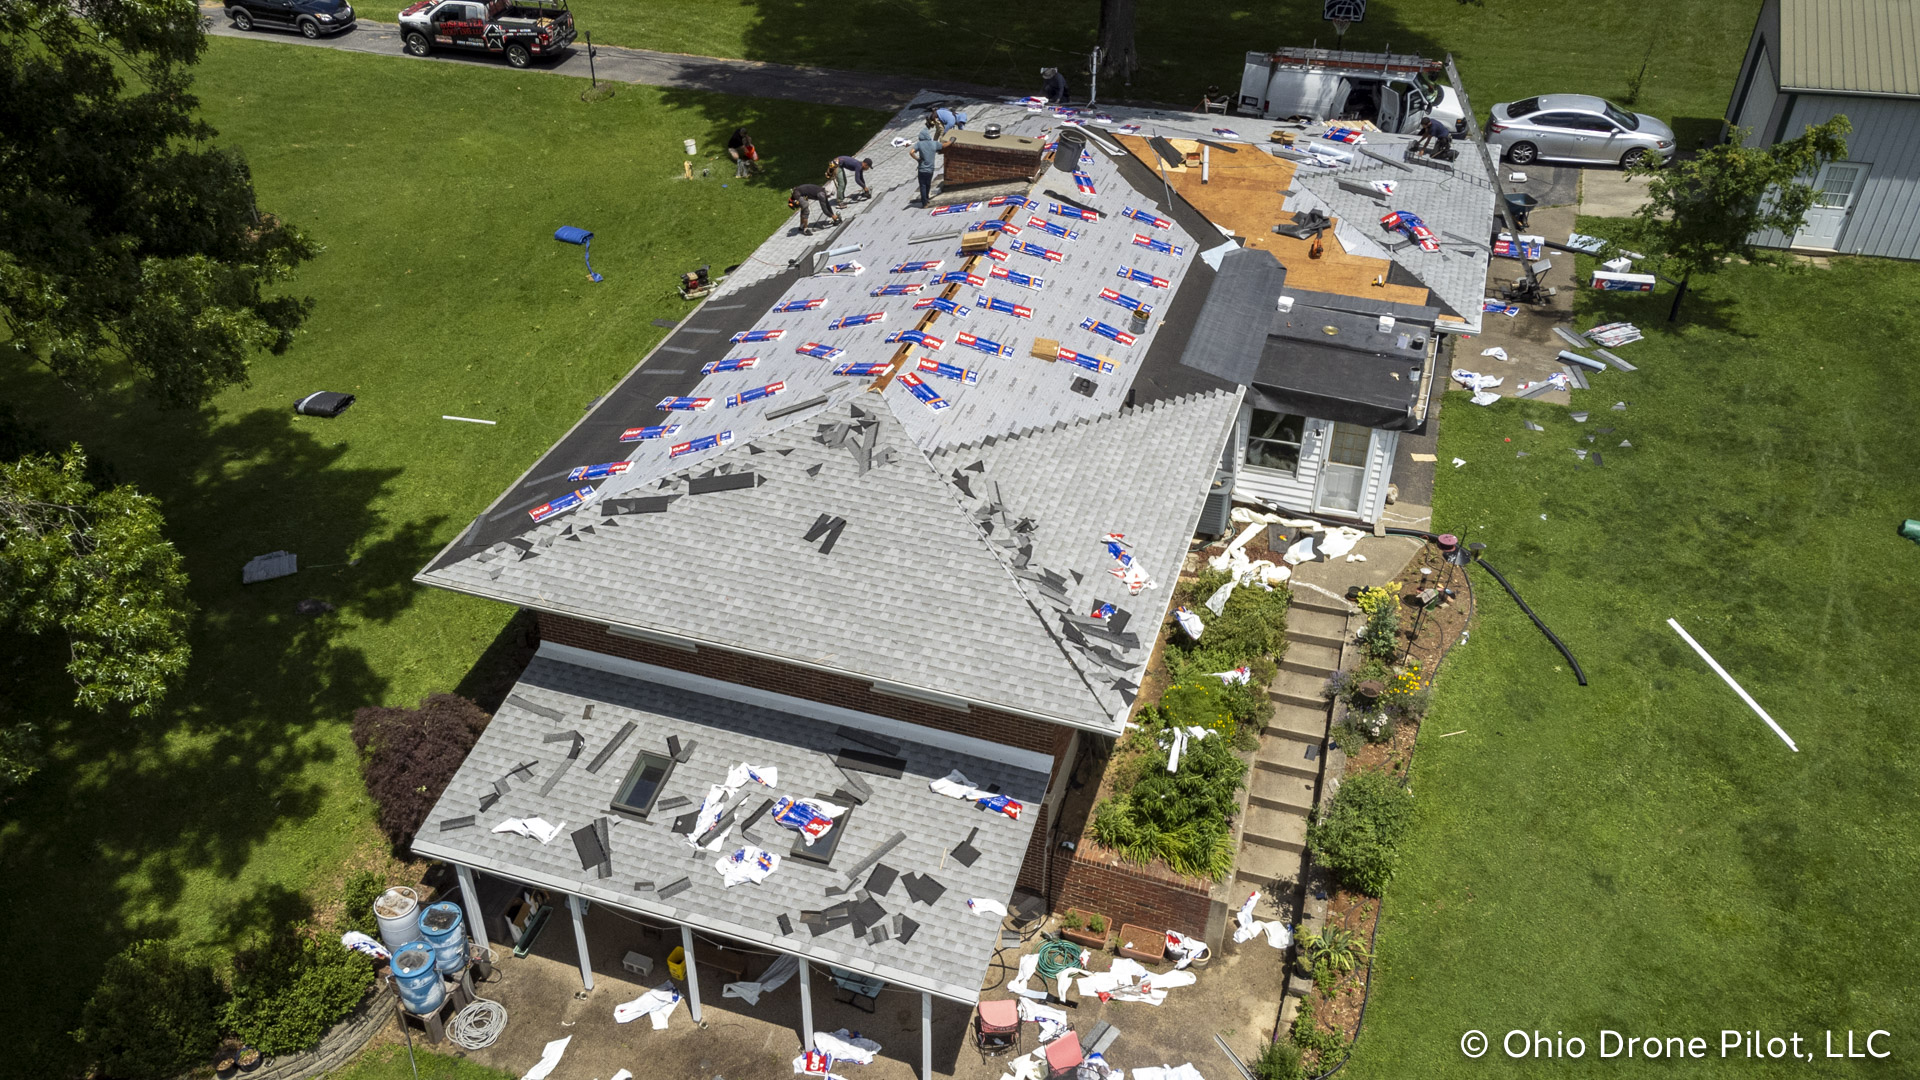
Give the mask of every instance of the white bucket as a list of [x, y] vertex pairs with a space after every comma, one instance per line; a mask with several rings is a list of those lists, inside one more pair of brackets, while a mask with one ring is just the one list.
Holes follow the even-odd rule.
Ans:
[[685, 153], [689, 156], [695, 156], [697, 152], [696, 147], [696, 140], [689, 138], [684, 140]]
[[420, 904], [418, 894], [409, 887], [391, 887], [374, 900], [373, 909], [378, 923], [381, 940], [390, 952], [396, 951], [403, 945], [422, 938], [419, 926]]

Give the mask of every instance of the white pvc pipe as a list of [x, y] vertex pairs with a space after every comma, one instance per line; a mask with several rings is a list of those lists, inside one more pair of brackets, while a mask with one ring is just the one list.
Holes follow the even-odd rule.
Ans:
[[697, 1023], [701, 1022], [701, 1008], [694, 949], [694, 938], [689, 926], [681, 924], [684, 955], [687, 975], [688, 997], [691, 1018]]
[[815, 1049], [814, 1036], [814, 1027], [811, 992], [811, 969], [808, 960], [800, 956], [798, 972], [800, 991], [803, 1046], [808, 1051]]
[[933, 1080], [932, 1051], [932, 993], [923, 991], [922, 996], [921, 1023], [922, 1057], [922, 1080]]
[[584, 926], [585, 901], [581, 897], [569, 894], [568, 905], [571, 912], [584, 990], [590, 991], [594, 988], [594, 984], [587, 939]]
[[1209, 183], [1210, 175], [1210, 147], [1203, 143], [1202, 146], [1202, 183], [1205, 184]]
[[474, 941], [484, 950], [491, 949], [482, 915], [477, 888], [471, 869], [462, 865], [456, 865], [455, 869], [461, 890], [463, 903], [470, 934]]
[[1667, 623], [1740, 697], [1794, 752], [1798, 752], [1797, 746], [1791, 738], [1751, 696], [1736, 682], [1716, 660], [1712, 657], [1673, 619], [1669, 618]]

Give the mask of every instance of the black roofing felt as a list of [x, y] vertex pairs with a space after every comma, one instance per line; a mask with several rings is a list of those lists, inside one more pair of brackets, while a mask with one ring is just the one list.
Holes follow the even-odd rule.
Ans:
[[1252, 382], [1258, 368], [1267, 333], [1276, 311], [1276, 301], [1284, 289], [1286, 271], [1269, 251], [1241, 247], [1224, 255], [1181, 356], [1181, 363], [1240, 386]]
[[[1411, 431], [1421, 427], [1409, 412], [1422, 387], [1412, 376], [1425, 362], [1420, 348], [1398, 349], [1399, 331], [1381, 334], [1377, 329], [1377, 318], [1296, 305], [1292, 313], [1274, 318], [1248, 398], [1257, 407], [1388, 430]], [[1403, 332], [1422, 339], [1431, 332], [1423, 327]], [[1339, 332], [1330, 336], [1323, 331], [1330, 325]]]

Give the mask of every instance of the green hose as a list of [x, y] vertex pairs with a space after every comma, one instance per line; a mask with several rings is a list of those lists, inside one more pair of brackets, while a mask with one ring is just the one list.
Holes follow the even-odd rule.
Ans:
[[1053, 981], [1062, 971], [1080, 966], [1081, 947], [1069, 941], [1062, 939], [1044, 942], [1037, 951], [1038, 958], [1037, 971], [1045, 980]]

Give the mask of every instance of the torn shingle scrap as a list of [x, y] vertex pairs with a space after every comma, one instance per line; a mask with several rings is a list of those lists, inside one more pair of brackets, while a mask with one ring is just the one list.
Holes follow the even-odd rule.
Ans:
[[518, 694], [512, 694], [507, 697], [506, 702], [545, 718], [557, 722], [564, 718], [561, 712], [535, 703]]

